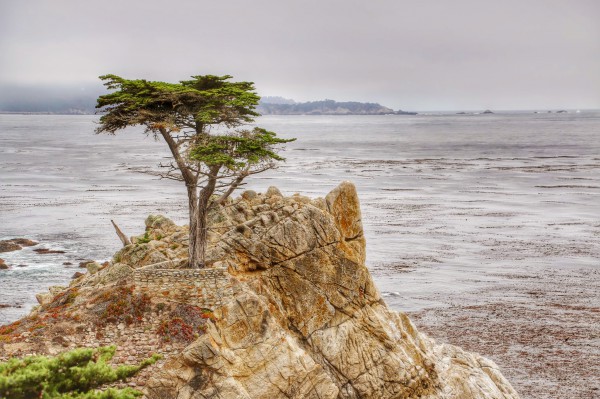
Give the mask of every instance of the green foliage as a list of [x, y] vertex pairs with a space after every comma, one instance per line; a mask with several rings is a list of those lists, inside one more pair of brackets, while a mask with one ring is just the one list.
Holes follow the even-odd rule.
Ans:
[[230, 170], [241, 170], [253, 165], [272, 160], [284, 160], [275, 151], [275, 145], [286, 143], [296, 140], [294, 139], [285, 139], [277, 138], [275, 133], [266, 130], [261, 128], [255, 128], [252, 130], [246, 130], [228, 135], [203, 136], [189, 154], [191, 158], [210, 166], [215, 165], [221, 165]]
[[108, 364], [115, 352], [115, 346], [92, 349], [76, 349], [51, 358], [43, 356], [32, 356], [21, 359], [13, 358], [5, 362], [0, 362], [0, 399], [28, 399], [32, 398], [53, 399], [131, 399], [141, 396], [141, 392], [129, 388], [121, 389], [109, 389], [102, 391], [94, 390], [114, 382], [123, 381], [160, 359], [160, 355], [155, 355], [137, 365], [125, 365], [114, 368]]
[[101, 109], [107, 113], [101, 117], [98, 132], [104, 131], [113, 133], [128, 126], [143, 125], [150, 131], [155, 131], [162, 127], [180, 129], [184, 127], [196, 129], [200, 126], [224, 124], [228, 127], [234, 127], [252, 121], [257, 114], [254, 110], [260, 98], [254, 91], [253, 82], [228, 82], [232, 77], [228, 75], [222, 76], [207, 75], [203, 76], [194, 76], [189, 80], [172, 83], [142, 80], [130, 80], [109, 74], [100, 77], [108, 89], [117, 91], [98, 97], [96, 108]]
[[143, 234], [145, 235], [141, 238], [138, 238], [136, 242], [136, 244], [143, 244], [148, 243], [152, 240], [147, 231]]

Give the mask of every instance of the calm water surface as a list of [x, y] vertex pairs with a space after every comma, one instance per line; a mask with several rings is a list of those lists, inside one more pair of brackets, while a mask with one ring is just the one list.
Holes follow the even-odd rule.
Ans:
[[[501, 283], [503, 272], [561, 269], [584, 269], [597, 272], [600, 267], [600, 112], [561, 114], [429, 115], [405, 116], [263, 116], [257, 123], [284, 136], [299, 138], [283, 152], [288, 161], [277, 170], [250, 179], [246, 188], [262, 191], [275, 184], [288, 196], [296, 192], [311, 196], [323, 196], [343, 180], [352, 180], [357, 186], [362, 204], [369, 265], [382, 294], [393, 308], [406, 311], [451, 304], [455, 295], [467, 292], [476, 294], [483, 286]], [[169, 158], [165, 145], [135, 129], [113, 136], [93, 134], [96, 116], [0, 115], [0, 239], [26, 237], [40, 241], [40, 247], [65, 250], [65, 254], [37, 255], [30, 249], [0, 254], [12, 268], [0, 271], [0, 303], [16, 306], [0, 310], [0, 324], [22, 317], [35, 302], [35, 293], [44, 291], [49, 285], [67, 285], [81, 259], [107, 260], [121, 246], [109, 222], [113, 218], [128, 235], [142, 234], [144, 217], [152, 213], [163, 213], [181, 224], [187, 223], [185, 188], [177, 182], [160, 180], [144, 172], [153, 170], [158, 162]]]

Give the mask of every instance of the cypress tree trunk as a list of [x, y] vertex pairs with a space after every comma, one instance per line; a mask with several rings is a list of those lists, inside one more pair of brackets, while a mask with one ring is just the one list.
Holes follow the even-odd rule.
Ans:
[[205, 268], [205, 258], [207, 246], [207, 229], [208, 203], [212, 193], [208, 194], [203, 189], [198, 200], [198, 207], [196, 215], [195, 245], [195, 257], [193, 263], [191, 263], [191, 268]]
[[216, 186], [217, 176], [220, 166], [213, 166], [208, 177], [207, 183], [197, 196], [194, 188], [192, 194], [188, 187], [188, 194], [190, 201], [190, 236], [189, 259], [189, 268], [205, 268], [205, 258], [207, 246], [208, 214], [210, 199], [214, 192]]
[[189, 257], [189, 268], [198, 268], [198, 233], [197, 235], [198, 227], [198, 200], [195, 188], [193, 187], [188, 187], [189, 215], [189, 247], [188, 251]]

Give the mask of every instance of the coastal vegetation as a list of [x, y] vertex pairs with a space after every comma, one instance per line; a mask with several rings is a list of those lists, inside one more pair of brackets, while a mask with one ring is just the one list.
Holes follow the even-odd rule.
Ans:
[[105, 388], [106, 385], [124, 380], [134, 375], [144, 368], [153, 364], [160, 359], [160, 355], [154, 355], [137, 365], [122, 365], [115, 368], [108, 364], [113, 357], [117, 348], [110, 346], [95, 349], [85, 348], [75, 349], [61, 354], [55, 357], [37, 356], [31, 356], [20, 359], [12, 358], [5, 362], [0, 362], [0, 398], [21, 399], [39, 398], [44, 399], [131, 399], [142, 396], [142, 392], [129, 388]]
[[251, 82], [230, 82], [231, 76], [206, 75], [175, 83], [125, 79], [115, 75], [100, 76], [107, 88], [114, 92], [99, 96], [96, 106], [103, 114], [96, 132], [112, 134], [127, 127], [140, 125], [156, 139], [162, 138], [172, 154], [173, 161], [161, 165], [160, 177], [184, 182], [187, 191], [189, 211], [189, 267], [194, 268], [204, 268], [207, 236], [207, 215], [211, 209], [224, 203], [235, 190], [240, 187], [248, 176], [263, 172], [274, 167], [276, 162], [284, 159], [277, 154], [277, 146], [294, 140], [278, 138], [275, 133], [256, 127], [242, 127], [252, 122], [258, 114], [255, 109], [260, 99]]

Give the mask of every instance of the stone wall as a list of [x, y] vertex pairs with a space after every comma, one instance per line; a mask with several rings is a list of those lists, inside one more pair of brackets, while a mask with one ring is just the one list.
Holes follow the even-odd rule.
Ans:
[[232, 296], [231, 280], [226, 268], [186, 269], [158, 269], [151, 265], [146, 268], [135, 269], [133, 276], [136, 287], [140, 292], [149, 291], [153, 292], [153, 296], [162, 295], [166, 301], [184, 303], [209, 309], [213, 309], [222, 305], [226, 299]]

